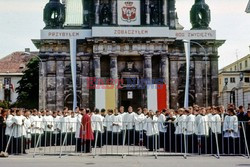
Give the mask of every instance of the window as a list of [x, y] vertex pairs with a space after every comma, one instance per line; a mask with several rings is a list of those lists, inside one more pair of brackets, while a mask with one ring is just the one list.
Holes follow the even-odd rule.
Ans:
[[230, 68], [230, 71], [232, 71], [232, 68]]
[[250, 78], [249, 77], [245, 77], [245, 82], [248, 83], [250, 82]]
[[235, 65], [235, 70], [236, 72], [237, 68]]
[[4, 78], [4, 100], [7, 101], [11, 101], [11, 89], [10, 91], [11, 87], [11, 78]]
[[246, 69], [248, 65], [248, 61], [246, 60], [245, 60], [245, 67]]
[[240, 63], [240, 70], [242, 70], [242, 63]]
[[230, 78], [230, 83], [235, 83], [235, 78], [233, 77]]
[[224, 80], [226, 86], [228, 83], [228, 78], [226, 78]]

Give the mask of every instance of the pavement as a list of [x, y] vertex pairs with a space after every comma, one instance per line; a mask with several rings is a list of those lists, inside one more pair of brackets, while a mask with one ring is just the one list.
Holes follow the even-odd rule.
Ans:
[[183, 156], [159, 156], [156, 160], [154, 156], [127, 156], [123, 158], [120, 156], [97, 156], [94, 158], [90, 155], [86, 155], [82, 155], [74, 156], [63, 156], [60, 158], [57, 156], [44, 156], [40, 155], [35, 157], [34, 159], [32, 155], [10, 156], [7, 158], [0, 158], [0, 167], [35, 167], [33, 166], [40, 167], [81, 167], [85, 166], [94, 167], [156, 167], [160, 166], [177, 167], [194, 167], [198, 166], [205, 167], [250, 167], [250, 160], [245, 157], [241, 156], [223, 156], [218, 159], [212, 156], [191, 156], [184, 160]]

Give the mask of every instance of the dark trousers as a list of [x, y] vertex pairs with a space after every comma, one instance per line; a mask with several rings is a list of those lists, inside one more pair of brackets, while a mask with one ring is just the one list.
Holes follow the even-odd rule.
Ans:
[[166, 147], [165, 144], [166, 136], [166, 132], [160, 132], [159, 134], [158, 141], [160, 148], [165, 148]]
[[21, 154], [25, 153], [25, 138], [24, 137], [20, 137], [18, 138], [13, 138], [13, 152], [11, 153], [16, 154]]
[[0, 129], [0, 152], [3, 151], [5, 151], [5, 148], [7, 143], [5, 133], [5, 128], [1, 128], [3, 129]]
[[195, 142], [195, 135], [193, 134], [188, 135], [184, 136], [186, 137], [186, 147], [187, 151], [186, 149], [187, 153], [195, 153], [195, 145], [196, 147]]
[[54, 132], [46, 131], [45, 131], [41, 139], [42, 139], [41, 144], [41, 145], [46, 147], [47, 146], [52, 146], [52, 133]]
[[126, 132], [126, 142], [124, 142], [128, 145], [133, 145], [135, 142], [134, 138], [135, 134], [133, 133], [135, 133], [134, 129], [128, 129]]
[[144, 131], [135, 131], [135, 138], [134, 136], [135, 140], [135, 145], [142, 146], [143, 146], [144, 141], [143, 132]]
[[[98, 131], [94, 131], [94, 139], [91, 144], [92, 144], [92, 147], [96, 147], [95, 146], [95, 142], [97, 142], [97, 146], [96, 144], [97, 147], [102, 147], [103, 145], [103, 134], [102, 133]], [[97, 136], [97, 140], [96, 138]]]
[[197, 153], [200, 154], [206, 154], [207, 152], [207, 137], [203, 135], [197, 135]]
[[[147, 136], [147, 149], [150, 151], [155, 151], [157, 146], [157, 149], [159, 149], [159, 144], [158, 141], [156, 145], [156, 140], [157, 140], [159, 139], [156, 139], [156, 136], [154, 135], [152, 136]], [[159, 137], [158, 135], [157, 138], [158, 136]]]
[[76, 150], [77, 152], [86, 153], [90, 153], [92, 148], [91, 143], [94, 141], [88, 140], [84, 140], [80, 138], [78, 140], [77, 138], [76, 146]]
[[112, 133], [112, 134], [111, 138], [112, 136], [111, 143], [113, 145], [121, 145], [122, 143], [121, 137], [121, 133]]
[[176, 146], [176, 152], [180, 153], [184, 153], [184, 135], [182, 134], [177, 134], [176, 137], [176, 144], [175, 142]]
[[228, 138], [224, 138], [224, 153], [227, 154], [239, 154], [239, 138], [226, 137]]
[[75, 145], [76, 141], [75, 136], [75, 132], [70, 132], [69, 134], [68, 132], [67, 143], [69, 145]]
[[[60, 146], [60, 135], [61, 137], [60, 133], [54, 133], [56, 134], [52, 134], [52, 145], [55, 146]], [[75, 136], [74, 135], [74, 137], [75, 137]]]

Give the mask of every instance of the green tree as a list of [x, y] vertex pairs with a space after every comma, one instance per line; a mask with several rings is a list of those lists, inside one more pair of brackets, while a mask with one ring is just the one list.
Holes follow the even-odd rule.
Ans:
[[19, 82], [19, 87], [16, 88], [16, 90], [18, 94], [16, 105], [16, 107], [20, 107], [30, 109], [34, 108], [38, 108], [39, 94], [39, 60], [36, 56], [29, 61], [27, 65], [27, 69], [24, 72], [24, 74]]

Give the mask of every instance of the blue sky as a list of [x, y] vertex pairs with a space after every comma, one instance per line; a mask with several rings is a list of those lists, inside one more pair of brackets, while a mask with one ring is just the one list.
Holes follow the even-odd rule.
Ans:
[[[40, 30], [44, 27], [43, 18], [43, 9], [48, 0], [0, 0], [0, 58], [9, 54], [15, 51], [22, 51], [26, 48], [31, 48], [31, 50], [36, 50], [30, 39], [38, 39]], [[217, 38], [227, 40], [225, 44], [219, 49], [220, 60], [219, 61], [219, 68], [223, 67], [236, 60], [236, 50], [239, 58], [243, 57], [250, 53], [249, 49], [250, 41], [250, 14], [246, 14], [245, 10], [248, 0], [205, 0], [210, 7], [212, 15], [212, 20], [210, 26], [212, 29], [217, 30]], [[180, 22], [186, 29], [190, 29], [191, 25], [189, 21], [189, 12], [194, 1], [195, 0], [177, 0], [177, 10]]]

